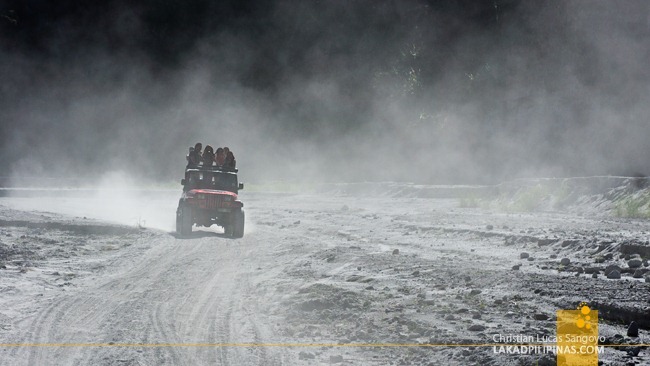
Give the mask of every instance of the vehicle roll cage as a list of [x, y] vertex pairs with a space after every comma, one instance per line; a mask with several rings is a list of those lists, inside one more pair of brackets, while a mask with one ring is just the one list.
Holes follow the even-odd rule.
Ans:
[[[235, 193], [239, 190], [243, 189], [244, 187], [243, 183], [237, 183], [237, 175], [238, 169], [235, 168], [215, 166], [208, 167], [198, 165], [200, 166], [188, 166], [185, 170], [185, 175], [183, 179], [181, 179], [181, 184], [183, 187], [183, 191], [187, 191], [191, 189], [197, 188], [197, 183], [199, 188], [212, 189], [220, 189], [230, 191]], [[206, 176], [217, 176], [217, 175], [233, 177], [234, 181], [231, 186], [223, 186], [219, 187], [219, 185], [224, 183], [217, 183], [212, 177], [210, 181], [204, 181]], [[204, 178], [198, 180], [190, 178], [197, 175], [202, 174]]]
[[228, 167], [222, 166], [214, 166], [192, 165], [188, 165], [186, 168], [186, 172], [192, 171], [203, 172], [226, 172], [237, 173], [239, 169], [235, 168]]

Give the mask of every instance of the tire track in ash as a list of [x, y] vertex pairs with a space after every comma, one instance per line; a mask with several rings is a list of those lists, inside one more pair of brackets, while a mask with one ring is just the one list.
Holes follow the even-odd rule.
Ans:
[[[230, 322], [232, 310], [232, 304], [233, 303], [229, 302], [225, 311], [223, 311], [221, 316], [211, 322], [211, 326], [209, 328], [210, 334], [218, 334], [218, 336], [220, 343], [227, 343], [231, 342], [231, 337]], [[219, 347], [219, 358], [223, 366], [229, 366], [230, 364], [229, 359], [230, 361], [229, 351], [228, 347]]]
[[[230, 316], [230, 312], [222, 310], [228, 309], [228, 298], [239, 296], [233, 282], [227, 279], [236, 276], [236, 264], [229, 264], [232, 260], [228, 254], [233, 252], [221, 244], [211, 241], [206, 243], [200, 242], [192, 243], [193, 253], [173, 256], [173, 263], [158, 275], [152, 276], [151, 292], [141, 300], [151, 305], [152, 312], [140, 315], [147, 318], [151, 329], [142, 337], [152, 343], [217, 343], [217, 335], [221, 334], [220, 340], [225, 341], [229, 340], [229, 330], [220, 330], [215, 327], [217, 316]], [[221, 362], [223, 364], [241, 364], [231, 360], [234, 354], [229, 354], [227, 348], [201, 347], [167, 347], [154, 348], [149, 356], [159, 362], [190, 365]], [[103, 358], [98, 356], [91, 359], [91, 363], [101, 363]], [[114, 351], [101, 349], [100, 353], [114, 356]], [[124, 361], [130, 361], [127, 356]], [[141, 284], [134, 287], [141, 288]]]
[[[263, 344], [271, 341], [273, 333], [269, 324], [260, 317], [259, 308], [256, 307], [258, 298], [252, 290], [251, 283], [263, 263], [267, 253], [258, 250], [259, 242], [253, 242], [255, 249], [243, 247], [241, 251], [240, 263], [245, 263], [251, 267], [243, 270], [241, 265], [235, 266], [231, 272], [231, 287], [235, 296], [227, 296], [227, 308], [217, 324], [217, 328], [221, 330], [221, 336], [222, 342]], [[228, 349], [224, 347], [222, 354], [224, 361], [237, 365], [241, 364], [260, 365], [281, 365], [286, 363], [283, 361], [285, 350], [277, 348], [259, 347], [239, 347]]]
[[[257, 278], [257, 268], [274, 262], [274, 247], [266, 247], [253, 235], [241, 240], [222, 240], [212, 237], [178, 241], [167, 235], [154, 238], [151, 247], [139, 258], [131, 257], [122, 262], [114, 260], [115, 269], [97, 284], [97, 278], [79, 282], [77, 289], [56, 297], [32, 318], [25, 321], [27, 325], [19, 342], [26, 343], [243, 343], [259, 343], [273, 339], [273, 332], [263, 317], [256, 313], [258, 309], [251, 282]], [[245, 364], [272, 365], [284, 364], [289, 358], [283, 355], [287, 352], [265, 348], [215, 347], [168, 347], [143, 349], [135, 347], [62, 347], [30, 348], [11, 349], [12, 365], [29, 364], [49, 364], [53, 359], [62, 364], [177, 364], [181, 365], [210, 364], [233, 365]]]
[[[35, 321], [31, 324], [26, 332], [28, 338], [19, 341], [18, 343], [46, 343], [50, 341], [51, 336], [51, 332], [54, 328], [54, 325], [58, 320], [61, 310], [68, 307], [70, 300], [65, 298], [58, 298], [49, 306], [36, 317]], [[43, 353], [48, 350], [38, 347], [19, 347], [12, 350], [11, 357], [17, 360], [26, 360], [28, 365], [43, 364]], [[49, 327], [50, 331], [45, 335], [43, 330]]]
[[[102, 308], [111, 309], [118, 304], [93, 294], [88, 296], [67, 298], [60, 299], [55, 307], [44, 315], [41, 319], [34, 322], [36, 329], [35, 334], [30, 343], [88, 343], [97, 342], [101, 335], [93, 325], [102, 321], [107, 314], [101, 311]], [[72, 347], [51, 347], [31, 347], [23, 349], [29, 352], [27, 364], [47, 364], [53, 359], [71, 361], [91, 352], [90, 348]]]
[[[150, 319], [153, 329], [158, 337], [162, 336], [162, 343], [181, 343], [181, 341], [177, 338], [174, 329], [165, 325], [171, 323], [169, 318], [162, 316], [164, 303], [161, 303], [156, 306], [154, 311], [151, 315]], [[176, 347], [165, 347], [164, 350], [159, 348], [155, 349], [160, 353], [158, 359], [163, 359], [162, 354], [165, 353], [170, 357], [164, 361], [171, 361], [170, 364], [177, 365], [186, 364], [181, 362], [181, 355]]]
[[[227, 298], [237, 296], [236, 290], [232, 284], [232, 260], [228, 254], [233, 251], [223, 245], [216, 245], [211, 244], [206, 245], [201, 255], [201, 260], [196, 263], [189, 274], [192, 284], [193, 291], [189, 292], [184, 305], [175, 311], [179, 316], [179, 333], [185, 336], [192, 343], [224, 343], [229, 342], [229, 328], [221, 326], [225, 323], [218, 319], [230, 317], [230, 310]], [[229, 350], [225, 347], [199, 347], [196, 351], [196, 359], [201, 363], [230, 365]]]
[[[139, 271], [117, 280], [112, 286], [121, 289], [130, 289], [124, 294], [132, 299], [123, 304], [122, 309], [117, 309], [111, 319], [106, 319], [102, 327], [112, 329], [112, 333], [119, 333], [121, 329], [129, 329], [133, 321], [143, 322], [147, 329], [138, 336], [136, 330], [130, 329], [131, 337], [128, 343], [182, 343], [177, 334], [172, 322], [174, 318], [168, 314], [167, 307], [175, 301], [176, 296], [169, 296], [188, 287], [182, 283], [175, 283], [169, 280], [178, 277], [179, 269], [196, 254], [196, 246], [189, 246], [176, 242], [174, 248], [160, 256], [150, 265], [142, 266]], [[156, 347], [140, 350], [140, 354], [134, 354], [132, 349], [122, 351], [125, 362], [135, 362], [134, 358], [146, 358], [141, 362], [150, 363], [154, 359], [156, 363], [182, 365], [186, 355], [183, 349], [175, 347]], [[106, 358], [115, 358], [118, 351], [114, 348], [106, 348], [95, 354], [88, 364], [93, 364]], [[134, 298], [131, 294], [135, 291], [140, 291]], [[130, 314], [122, 320], [120, 314]], [[119, 318], [117, 325], [112, 319]]]
[[[37, 314], [17, 343], [106, 343], [112, 341], [116, 331], [119, 336], [120, 330], [115, 320], [132, 311], [130, 300], [140, 290], [139, 300], [146, 301], [145, 289], [151, 288], [155, 278], [163, 271], [155, 271], [156, 267], [163, 270], [173, 262], [181, 250], [178, 246], [164, 250], [156, 250], [141, 262], [140, 266], [130, 271], [116, 273], [108, 282], [93, 288], [69, 294], [63, 294], [53, 299], [51, 304]], [[65, 363], [66, 359], [70, 363], [79, 356], [87, 355], [85, 359], [101, 360], [101, 355], [115, 355], [115, 349], [106, 348], [44, 347], [19, 347], [12, 350], [11, 357], [19, 364], [25, 362], [29, 365], [36, 364], [46, 364], [55, 357], [59, 362]], [[112, 333], [106, 333], [107, 329]]]
[[[277, 236], [277, 231], [259, 230], [254, 238], [260, 238], [247, 247], [242, 247], [243, 254], [241, 262], [249, 265], [247, 272], [239, 269], [233, 283], [239, 294], [231, 299], [229, 323], [230, 335], [236, 341], [240, 340], [244, 342], [257, 344], [274, 343], [283, 343], [274, 332], [272, 321], [265, 317], [260, 305], [262, 301], [272, 301], [266, 292], [256, 290], [256, 285], [269, 286], [269, 279], [278, 276], [295, 257], [295, 251], [286, 251], [285, 242]], [[259, 365], [280, 365], [293, 364], [289, 350], [285, 348], [273, 347], [256, 347], [254, 348], [238, 348], [241, 357], [246, 356], [252, 365], [254, 361]], [[267, 245], [272, 242], [284, 244]], [[292, 259], [286, 259], [285, 255], [289, 255]], [[244, 356], [243, 351], [249, 352]]]
[[[68, 310], [79, 304], [92, 307], [101, 301], [93, 297], [80, 300], [79, 298], [59, 297], [50, 306], [40, 313], [30, 326], [23, 339], [19, 343], [41, 344], [79, 342], [74, 338], [78, 333], [83, 333], [84, 329], [84, 325], [86, 321], [94, 321], [99, 315], [95, 313], [88, 313], [85, 317], [78, 319], [73, 319]], [[59, 358], [64, 352], [69, 356], [77, 356], [81, 351], [77, 348], [35, 347], [20, 347], [14, 349], [12, 356], [17, 360], [26, 361], [28, 365], [39, 364], [46, 364], [53, 358]], [[70, 335], [60, 333], [62, 329], [72, 330], [74, 334]]]
[[[211, 322], [210, 333], [217, 335], [219, 343], [257, 343], [259, 339], [253, 330], [246, 328], [251, 325], [247, 314], [241, 311], [242, 304], [247, 298], [242, 290], [247, 287], [241, 286], [242, 278], [231, 279], [234, 284], [231, 288], [233, 289], [233, 296], [229, 296], [225, 299], [224, 308], [220, 309], [221, 315], [217, 317]], [[267, 360], [265, 347], [220, 347], [219, 358], [222, 364], [227, 366], [233, 364], [233, 365], [248, 364], [268, 365], [273, 364]]]
[[[162, 343], [214, 343], [214, 339], [205, 338], [209, 332], [203, 331], [200, 323], [191, 321], [197, 316], [195, 308], [201, 304], [212, 304], [219, 290], [223, 290], [216, 285], [222, 276], [217, 269], [221, 267], [219, 262], [215, 265], [214, 261], [217, 256], [220, 244], [213, 242], [202, 242], [193, 244], [195, 249], [193, 255], [178, 259], [175, 270], [171, 270], [158, 280], [158, 285], [169, 290], [162, 290], [162, 302], [158, 305], [153, 322], [161, 339]], [[213, 363], [216, 358], [208, 356], [215, 353], [214, 348], [206, 347], [194, 347], [182, 348], [170, 347], [170, 352], [175, 354], [175, 364], [182, 364], [193, 365], [205, 363], [198, 360], [207, 359]], [[215, 313], [214, 309], [207, 309], [206, 314]], [[205, 290], [211, 288], [212, 292]]]
[[[179, 334], [188, 337], [192, 342], [203, 343], [260, 343], [265, 338], [262, 334], [273, 334], [268, 328], [253, 312], [253, 308], [248, 305], [255, 296], [251, 291], [251, 278], [260, 264], [260, 258], [264, 257], [258, 250], [258, 244], [252, 236], [244, 240], [235, 242], [231, 241], [216, 246], [206, 245], [201, 255], [203, 259], [195, 263], [194, 274], [190, 274], [190, 278], [198, 278], [194, 282], [195, 289], [187, 299], [185, 308], [176, 310]], [[242, 364], [277, 365], [283, 363], [269, 349], [256, 347], [202, 347], [196, 350], [196, 361], [201, 364], [237, 365]], [[197, 273], [203, 273], [199, 282]], [[255, 245], [255, 251], [250, 249]]]
[[[251, 285], [250, 276], [246, 276], [240, 279], [238, 288], [244, 288], [247, 296], [241, 297], [239, 307], [242, 314], [245, 314], [244, 319], [246, 319], [252, 333], [253, 343], [257, 344], [272, 343], [277, 343], [277, 340], [272, 339], [272, 334], [267, 327], [262, 327], [259, 325], [264, 323], [260, 318], [261, 313], [258, 302], [258, 297], [253, 294]], [[288, 353], [285, 349], [278, 348], [258, 347], [253, 350], [258, 353], [257, 357], [260, 365], [280, 365], [284, 364]]]

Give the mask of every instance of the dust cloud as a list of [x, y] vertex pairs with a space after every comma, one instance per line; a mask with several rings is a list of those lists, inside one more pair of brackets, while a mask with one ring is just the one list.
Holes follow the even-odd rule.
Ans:
[[14, 191], [9, 198], [3, 198], [3, 206], [19, 210], [55, 213], [86, 220], [100, 220], [105, 222], [133, 227], [156, 229], [171, 232], [175, 230], [175, 213], [179, 192], [175, 190], [162, 189], [154, 187], [143, 187], [141, 182], [134, 179], [131, 174], [114, 171], [97, 178], [96, 183], [90, 188], [58, 189], [44, 193], [27, 189]]
[[131, 3], [114, 1], [92, 6], [8, 3], [0, 9], [2, 29], [0, 55], [2, 168], [3, 186], [102, 186], [108, 177], [129, 177], [119, 184], [178, 188], [188, 148], [196, 142], [232, 148], [237, 159], [241, 179], [250, 183], [278, 180], [347, 182], [388, 180], [424, 183], [495, 183], [520, 177], [639, 174], [649, 171], [648, 113], [650, 6], [646, 1], [369, 1], [317, 1], [227, 2], [219, 5], [198, 0], [176, 5], [156, 6], [146, 1]]

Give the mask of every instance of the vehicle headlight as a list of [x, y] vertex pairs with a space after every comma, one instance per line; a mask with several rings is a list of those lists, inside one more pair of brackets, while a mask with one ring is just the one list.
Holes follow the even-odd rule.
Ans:
[[229, 202], [233, 200], [232, 196], [225, 196], [224, 199], [225, 202]]
[[203, 194], [199, 194], [196, 196], [198, 200], [199, 198], [200, 200], [205, 199], [205, 195]]

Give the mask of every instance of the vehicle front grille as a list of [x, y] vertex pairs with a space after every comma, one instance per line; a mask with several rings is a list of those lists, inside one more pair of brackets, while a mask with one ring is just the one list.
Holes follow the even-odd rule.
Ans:
[[222, 201], [223, 200], [222, 196], [218, 195], [208, 195], [206, 201], [206, 209], [213, 209], [221, 207]]

